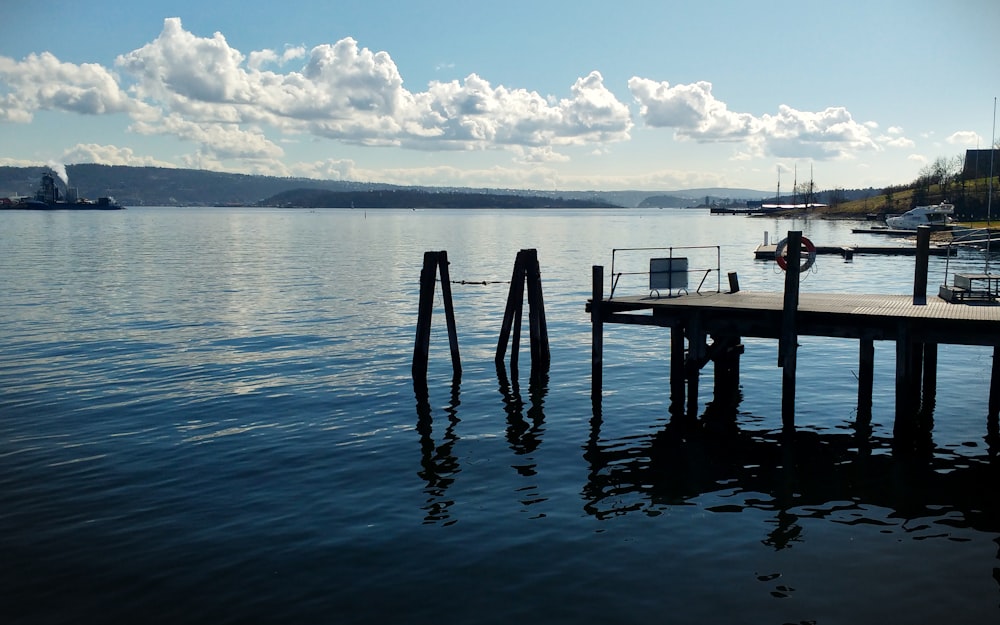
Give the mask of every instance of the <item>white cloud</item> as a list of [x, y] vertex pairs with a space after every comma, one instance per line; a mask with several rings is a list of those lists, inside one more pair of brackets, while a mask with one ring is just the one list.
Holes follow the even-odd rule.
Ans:
[[[256, 131], [246, 131], [249, 125], [265, 126], [288, 135], [308, 134], [356, 144], [396, 146], [433, 150], [549, 148], [629, 139], [631, 111], [604, 86], [601, 74], [594, 72], [578, 80], [571, 88], [571, 97], [553, 102], [538, 93], [492, 85], [473, 73], [462, 82], [432, 82], [426, 92], [414, 93], [403, 88], [403, 80], [389, 54], [360, 47], [352, 37], [310, 49], [290, 48], [281, 56], [270, 49], [243, 54], [231, 47], [221, 33], [205, 39], [184, 30], [178, 18], [168, 18], [156, 40], [117, 59], [117, 66], [137, 81], [130, 91], [140, 100], [161, 109], [159, 116], [146, 115], [133, 129], [145, 133], [160, 132], [203, 143], [200, 148], [205, 157], [239, 154], [233, 141], [222, 147], [210, 144], [209, 125], [230, 126], [219, 138], [242, 136], [254, 140], [253, 154], [265, 143]], [[297, 71], [278, 73], [261, 68], [303, 57], [304, 65]]]
[[54, 55], [47, 52], [40, 54], [32, 54], [19, 62], [8, 57], [0, 56], [0, 120], [28, 124], [37, 110], [59, 110], [73, 113], [95, 115], [123, 112], [129, 110], [131, 103], [129, 98], [119, 87], [115, 76], [105, 68], [97, 64], [85, 63], [80, 65], [60, 62]]
[[886, 129], [885, 133], [876, 138], [879, 144], [888, 147], [906, 149], [912, 149], [917, 146], [914, 141], [906, 137], [902, 128], [897, 126], [893, 126]]
[[871, 137], [870, 129], [864, 124], [856, 122], [844, 107], [829, 107], [819, 112], [799, 111], [782, 104], [776, 116], [764, 115], [762, 119], [763, 129], [761, 133], [769, 154], [790, 158], [807, 157], [819, 160], [847, 157], [858, 151], [870, 150], [879, 151], [880, 147]]
[[78, 144], [62, 153], [60, 161], [71, 164], [78, 163], [93, 163], [107, 165], [147, 166], [164, 167], [173, 167], [172, 164], [151, 157], [136, 155], [131, 148], [96, 144]]
[[738, 141], [746, 143], [746, 148], [738, 153], [738, 158], [769, 155], [788, 158], [811, 158], [819, 160], [845, 157], [860, 150], [880, 150], [879, 144], [870, 136], [874, 125], [856, 122], [844, 107], [831, 107], [819, 112], [800, 111], [781, 104], [777, 114], [757, 116], [732, 111], [712, 94], [712, 84], [705, 81], [671, 87], [668, 83], [633, 77], [628, 86], [639, 105], [643, 120], [648, 126], [674, 128], [676, 138], [707, 142]]
[[[543, 164], [566, 162], [571, 154], [607, 154], [611, 143], [630, 141], [634, 126], [633, 110], [606, 87], [602, 74], [594, 71], [575, 80], [564, 96], [493, 84], [474, 72], [460, 80], [430, 82], [424, 91], [409, 91], [389, 53], [365, 48], [351, 37], [309, 48], [299, 46], [243, 52], [232, 47], [221, 32], [205, 38], [185, 30], [179, 18], [167, 18], [155, 40], [116, 59], [117, 73], [98, 65], [63, 63], [50, 54], [32, 55], [19, 62], [0, 56], [0, 122], [27, 123], [38, 110], [54, 110], [90, 114], [128, 113], [133, 133], [169, 135], [194, 146], [184, 162], [189, 165], [229, 169], [261, 169], [274, 173], [294, 170], [329, 171], [329, 175], [365, 177], [349, 160], [292, 165], [280, 163], [287, 156], [280, 146], [320, 138], [356, 145], [396, 146], [427, 151], [507, 151], [514, 166], [534, 170], [541, 181]], [[673, 85], [635, 76], [627, 84], [643, 123], [650, 128], [671, 128], [679, 141], [736, 144], [734, 160], [771, 157], [825, 159], [846, 158], [862, 151], [914, 147], [899, 128], [891, 127], [876, 138], [877, 123], [856, 121], [845, 107], [832, 107], [814, 113], [781, 106], [774, 115], [733, 111], [715, 95], [710, 81]], [[104, 162], [143, 161], [139, 156], [105, 146], [84, 145], [69, 150]], [[476, 175], [489, 179], [508, 177], [488, 169]]]
[[729, 111], [726, 104], [716, 99], [712, 93], [712, 83], [705, 81], [672, 87], [666, 82], [655, 82], [648, 79], [633, 77], [628, 82], [629, 89], [640, 106], [640, 112], [646, 124], [653, 127], [675, 127], [677, 138], [687, 138], [702, 142], [710, 142], [742, 140], [760, 131], [760, 121], [749, 114]]
[[958, 131], [949, 136], [945, 140], [945, 142], [952, 145], [956, 145], [971, 149], [979, 146], [984, 145], [984, 141], [980, 135], [973, 131]]

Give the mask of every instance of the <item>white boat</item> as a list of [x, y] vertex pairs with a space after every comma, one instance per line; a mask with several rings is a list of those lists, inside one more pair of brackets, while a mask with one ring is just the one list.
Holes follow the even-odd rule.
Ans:
[[890, 228], [901, 230], [915, 230], [920, 226], [930, 226], [934, 228], [941, 229], [949, 227], [952, 221], [951, 215], [954, 211], [954, 205], [942, 201], [941, 204], [916, 207], [900, 215], [887, 217], [885, 221]]

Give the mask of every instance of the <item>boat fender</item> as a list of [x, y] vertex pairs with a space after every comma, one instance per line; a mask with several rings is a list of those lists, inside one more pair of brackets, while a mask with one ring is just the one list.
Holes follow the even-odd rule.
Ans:
[[[815, 245], [807, 238], [803, 236], [801, 238], [801, 249], [805, 255], [805, 259], [800, 266], [800, 272], [808, 271], [813, 265], [817, 254]], [[775, 253], [775, 260], [782, 270], [787, 270], [787, 257], [785, 256], [787, 244], [787, 238], [783, 238], [776, 246]]]

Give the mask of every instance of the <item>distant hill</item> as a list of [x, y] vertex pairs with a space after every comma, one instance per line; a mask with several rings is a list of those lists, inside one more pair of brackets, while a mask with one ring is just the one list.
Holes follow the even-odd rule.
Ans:
[[[528, 204], [570, 206], [569, 202], [581, 201], [577, 206], [658, 207], [686, 207], [715, 202], [725, 203], [772, 198], [773, 193], [747, 189], [707, 188], [666, 191], [580, 191], [404, 186], [374, 183], [248, 175], [185, 169], [78, 164], [65, 166], [69, 187], [75, 187], [79, 196], [92, 199], [110, 195], [126, 206], [204, 206], [297, 204], [315, 206], [314, 200], [293, 200], [280, 194], [312, 190], [345, 194], [336, 199], [332, 195], [319, 203], [350, 203], [353, 194], [363, 194], [354, 198], [355, 206], [362, 206], [358, 199], [380, 191], [384, 198], [396, 198], [402, 195], [383, 195], [387, 191], [420, 191], [426, 194], [446, 194], [438, 203], [446, 203], [456, 199], [456, 194], [487, 195], [492, 199], [470, 198], [462, 200], [472, 206], [482, 206], [484, 201], [495, 205], [519, 205], [519, 201], [498, 199], [512, 197], [533, 198]], [[33, 195], [43, 172], [50, 171], [46, 166], [33, 167], [0, 167], [0, 196]], [[420, 196], [425, 205], [433, 205], [429, 197]]]
[[543, 207], [564, 208], [586, 208], [609, 207], [607, 202], [514, 194], [497, 194], [451, 191], [430, 191], [415, 189], [395, 189], [352, 191], [333, 191], [318, 189], [296, 189], [281, 193], [266, 200], [264, 205], [293, 208], [537, 208]]
[[[110, 195], [126, 206], [150, 205], [155, 206], [192, 206], [257, 205], [267, 198], [294, 188], [310, 188], [337, 191], [359, 191], [394, 188], [390, 185], [235, 174], [199, 170], [145, 167], [110, 166], [90, 164], [65, 166], [69, 186], [77, 188], [80, 197], [93, 198]], [[39, 183], [42, 173], [51, 170], [46, 167], [17, 168], [13, 167], [0, 167], [0, 195], [33, 195]]]

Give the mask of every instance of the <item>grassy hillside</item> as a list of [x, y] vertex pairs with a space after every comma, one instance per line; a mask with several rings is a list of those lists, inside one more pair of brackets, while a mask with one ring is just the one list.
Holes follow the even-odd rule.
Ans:
[[[934, 184], [923, 186], [891, 187], [869, 197], [836, 203], [832, 203], [826, 207], [810, 209], [810, 213], [822, 216], [862, 219], [869, 215], [885, 215], [902, 213], [916, 206], [927, 205], [947, 201], [955, 205], [955, 217], [961, 220], [976, 220], [985, 219], [987, 214], [989, 181], [986, 177], [964, 181], [957, 181], [946, 185]], [[1000, 189], [1000, 178], [993, 177], [993, 213], [1000, 209], [997, 200], [997, 194]]]

